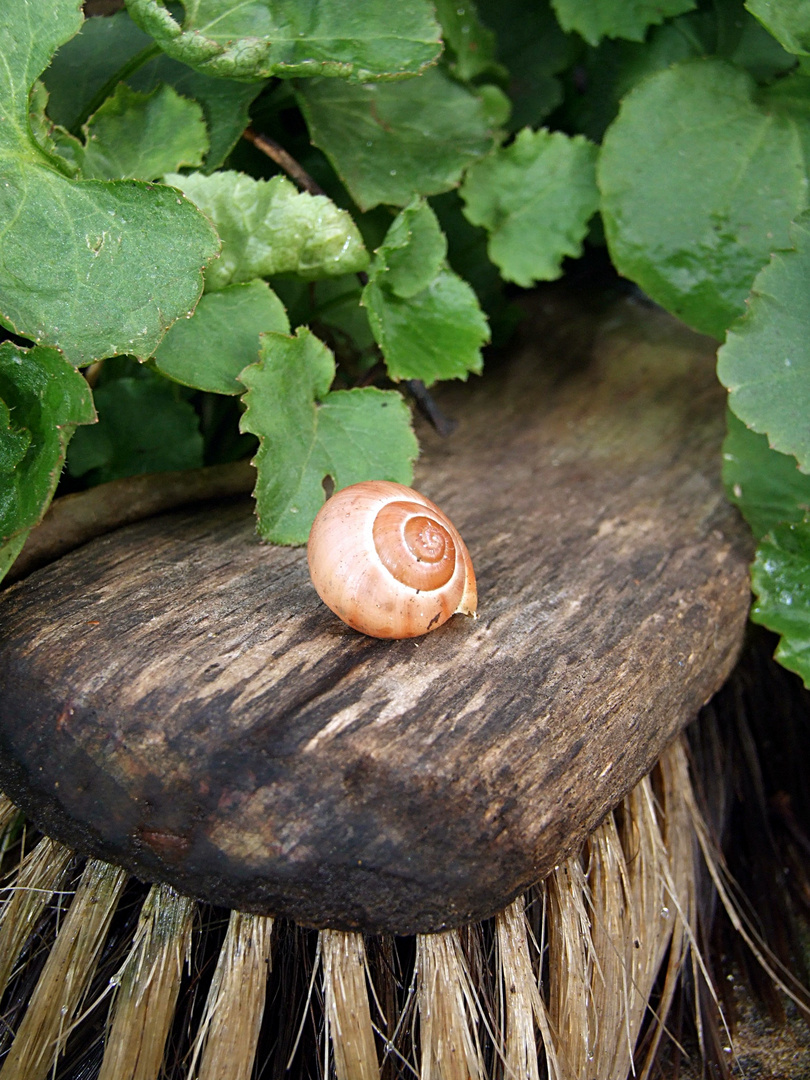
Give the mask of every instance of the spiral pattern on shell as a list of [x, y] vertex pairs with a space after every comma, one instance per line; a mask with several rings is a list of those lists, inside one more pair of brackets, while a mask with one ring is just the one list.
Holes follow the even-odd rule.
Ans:
[[329, 498], [314, 520], [307, 547], [311, 579], [321, 599], [349, 626], [367, 635], [384, 638], [405, 638], [419, 636], [446, 622], [455, 612], [474, 615], [477, 607], [477, 591], [471, 559], [461, 536], [444, 513], [421, 494], [403, 485], [384, 481], [368, 481], [342, 489]]

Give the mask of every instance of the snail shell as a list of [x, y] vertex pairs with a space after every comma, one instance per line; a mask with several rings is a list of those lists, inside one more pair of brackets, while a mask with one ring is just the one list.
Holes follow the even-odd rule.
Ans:
[[438, 507], [413, 489], [392, 482], [370, 481], [353, 485], [336, 492], [323, 506], [314, 520], [308, 543], [308, 556], [311, 579], [321, 599], [349, 626], [367, 635], [384, 638], [405, 638], [419, 636], [444, 623], [456, 612], [475, 616], [477, 601], [475, 577], [468, 550], [453, 524]]

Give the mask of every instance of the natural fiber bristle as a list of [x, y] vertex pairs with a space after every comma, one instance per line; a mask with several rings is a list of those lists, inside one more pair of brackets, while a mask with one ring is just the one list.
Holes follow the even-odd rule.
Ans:
[[366, 982], [366, 958], [362, 935], [326, 930], [320, 934], [325, 1013], [338, 1080], [377, 1080], [379, 1073]]
[[523, 898], [518, 898], [496, 917], [499, 969], [501, 973], [504, 1001], [503, 1009], [506, 1039], [503, 1055], [506, 1075], [534, 1080], [540, 1080], [540, 1065], [535, 1031], [539, 1029], [550, 1080], [561, 1080], [562, 1074], [558, 1060], [555, 1042], [548, 1016], [532, 966]]
[[231, 912], [227, 933], [210, 987], [203, 1018], [193, 1046], [188, 1075], [195, 1080], [219, 1080], [223, 1077], [233, 1080], [250, 1080], [264, 1011], [271, 948], [272, 918]]
[[123, 870], [97, 860], [91, 860], [87, 864], [65, 919], [36, 986], [21, 1024], [12, 1043], [2, 1071], [3, 1080], [45, 1080], [64, 1046], [90, 982], [114, 912], [127, 877]]
[[192, 926], [196, 903], [188, 898], [180, 896], [167, 885], [152, 886], [143, 907], [130, 954], [116, 978], [111, 1023], [99, 1080], [155, 1080], [161, 1068], [167, 1036], [174, 1012], [184, 964], [189, 952]]
[[421, 1080], [484, 1080], [485, 1074], [478, 1031], [478, 1006], [458, 930], [430, 935], [417, 935], [416, 950], [417, 989], [421, 1050]]
[[20, 863], [13, 878], [13, 884], [3, 888], [4, 896], [0, 914], [0, 998], [4, 993], [14, 967], [26, 943], [64, 878], [73, 854], [67, 847], [45, 837]]

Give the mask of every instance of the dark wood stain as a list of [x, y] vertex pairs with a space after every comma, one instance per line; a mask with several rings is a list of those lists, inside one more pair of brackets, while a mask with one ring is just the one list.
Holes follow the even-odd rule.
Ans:
[[240, 503], [161, 516], [97, 539], [0, 594], [0, 785], [49, 835], [218, 904], [291, 916], [304, 924], [401, 932], [433, 930], [489, 915], [565, 857], [653, 764], [662, 750], [724, 681], [738, 652], [747, 615], [749, 540], [735, 512], [724, 501], [719, 478], [724, 396], [714, 377], [713, 345], [658, 312], [623, 301], [595, 315], [549, 293], [539, 300], [523, 347], [485, 378], [441, 392], [441, 406], [460, 425], [447, 441], [424, 429], [417, 485], [447, 511], [465, 538], [477, 568], [479, 619], [455, 618], [426, 637], [397, 643], [367, 639], [345, 627], [320, 603], [308, 580], [305, 551], [271, 547], [257, 540], [250, 506]]

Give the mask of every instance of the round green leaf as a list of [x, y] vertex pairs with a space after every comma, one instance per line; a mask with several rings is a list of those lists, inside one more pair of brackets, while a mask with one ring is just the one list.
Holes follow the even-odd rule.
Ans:
[[75, 365], [118, 353], [150, 356], [170, 324], [193, 308], [202, 290], [202, 270], [219, 248], [215, 232], [193, 205], [170, 189], [129, 181], [114, 183], [72, 180], [64, 163], [42, 148], [34, 139], [29, 122], [30, 89], [56, 50], [78, 30], [82, 19], [75, 0], [56, 0], [48, 5], [47, 18], [35, 16], [32, 4], [0, 4], [0, 171], [4, 177], [0, 190], [0, 319], [22, 336], [59, 347]]
[[810, 55], [810, 7], [806, 0], [746, 0], [745, 7], [753, 13], [788, 52], [800, 55]]
[[0, 346], [0, 549], [20, 533], [25, 534], [41, 519], [51, 499], [60, 475], [67, 445], [77, 425], [92, 424], [95, 419], [92, 395], [87, 382], [56, 350], [39, 347], [28, 350], [4, 341]]
[[806, 686], [810, 689], [810, 516], [806, 516], [802, 521], [776, 526], [759, 546], [752, 570], [752, 587], [758, 599], [751, 611], [752, 620], [783, 636], [775, 655], [783, 665], [801, 676]]
[[694, 327], [720, 338], [742, 310], [754, 277], [773, 250], [789, 245], [788, 224], [807, 204], [807, 175], [802, 142], [806, 120], [796, 115], [793, 103], [779, 101], [776, 94], [759, 93], [751, 75], [721, 60], [701, 59], [677, 65], [648, 77], [629, 94], [606, 134], [598, 165], [605, 233], [613, 260], [619, 272], [637, 282], [655, 300]]
[[795, 456], [780, 453], [769, 446], [767, 438], [751, 430], [729, 410], [727, 414], [727, 435], [723, 445], [723, 480], [729, 500], [738, 507], [756, 536], [760, 537], [780, 522], [801, 520], [810, 510], [810, 476], [799, 471]]
[[755, 431], [765, 434], [774, 450], [794, 456], [805, 473], [810, 471], [810, 213], [805, 213], [790, 231], [796, 248], [775, 254], [769, 264], [755, 277], [748, 314], [729, 331], [726, 342], [718, 354], [718, 377], [730, 391], [729, 403], [735, 414]]

